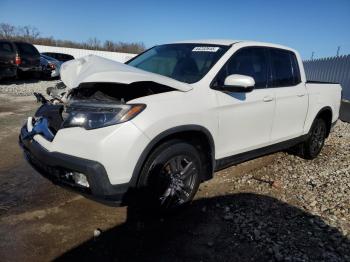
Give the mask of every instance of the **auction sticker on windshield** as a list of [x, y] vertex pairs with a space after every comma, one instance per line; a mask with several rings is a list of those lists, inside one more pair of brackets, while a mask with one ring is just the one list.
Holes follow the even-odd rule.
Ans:
[[199, 46], [201, 47], [196, 47], [191, 51], [196, 52], [216, 52], [221, 48], [219, 47], [202, 46]]

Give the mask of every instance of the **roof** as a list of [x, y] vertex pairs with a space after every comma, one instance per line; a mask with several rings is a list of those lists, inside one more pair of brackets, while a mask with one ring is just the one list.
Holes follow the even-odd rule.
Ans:
[[197, 40], [190, 40], [178, 41], [175, 43], [189, 43], [202, 44], [206, 44], [223, 45], [229, 46], [231, 45], [238, 42], [242, 42], [239, 40], [221, 39], [201, 39]]
[[192, 40], [178, 41], [174, 43], [185, 43], [204, 44], [208, 44], [219, 45], [230, 46], [236, 43], [245, 43], [249, 45], [258, 45], [267, 46], [285, 49], [295, 51], [289, 47], [277, 44], [264, 42], [255, 41], [245, 40], [241, 40], [223, 39], [202, 39], [198, 40]]

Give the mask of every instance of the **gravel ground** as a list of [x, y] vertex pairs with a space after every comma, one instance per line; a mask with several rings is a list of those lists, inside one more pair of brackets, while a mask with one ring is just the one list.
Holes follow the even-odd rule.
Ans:
[[[290, 260], [295, 261], [350, 261], [350, 124], [339, 121], [331, 134], [318, 158], [311, 161], [304, 160], [294, 155], [282, 152], [275, 154], [276, 157], [272, 163], [239, 177], [231, 177], [231, 168], [223, 171], [218, 174], [216, 184], [227, 183], [233, 185], [227, 193], [241, 194], [243, 192], [269, 196], [295, 207], [301, 211], [290, 217], [286, 211], [284, 215], [288, 219], [281, 219], [279, 213], [275, 216], [267, 213], [262, 223], [256, 224], [245, 221], [257, 221], [255, 212], [260, 213], [269, 208], [264, 202], [257, 210], [245, 211], [237, 214], [237, 210], [231, 213], [232, 206], [227, 206], [222, 218], [232, 221], [233, 226], [238, 223], [242, 226], [241, 237], [247, 241], [260, 243], [262, 249], [266, 248], [271, 255], [278, 261]], [[311, 247], [318, 252], [312, 252], [304, 247]], [[270, 217], [270, 221], [266, 221], [266, 217]], [[280, 230], [281, 225], [286, 230]], [[289, 239], [286, 243], [285, 238]]]
[[[285, 153], [280, 153], [273, 164], [267, 166], [243, 178], [242, 181], [252, 178], [251, 183], [261, 189], [261, 193], [267, 191], [262, 184], [270, 184], [274, 187], [281, 189], [280, 199], [294, 202], [299, 206], [315, 215], [321, 216], [330, 224], [339, 228], [346, 235], [350, 237], [350, 136], [350, 124], [339, 121], [330, 137], [326, 142], [325, 146], [319, 157], [312, 161], [303, 160], [297, 156]], [[239, 182], [238, 185], [243, 184]]]
[[46, 94], [46, 89], [49, 87], [54, 87], [61, 80], [51, 80], [47, 81], [41, 80], [11, 80], [0, 82], [0, 93], [18, 96], [29, 96], [33, 94], [34, 92], [38, 92], [44, 94]]

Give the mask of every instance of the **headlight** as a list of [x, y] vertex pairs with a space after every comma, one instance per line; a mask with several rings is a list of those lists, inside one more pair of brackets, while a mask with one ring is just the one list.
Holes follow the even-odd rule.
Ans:
[[86, 129], [94, 129], [108, 126], [128, 121], [133, 118], [141, 112], [147, 106], [143, 104], [117, 105], [106, 105], [70, 104], [66, 109], [63, 114], [64, 121], [63, 123], [63, 127], [83, 127]]

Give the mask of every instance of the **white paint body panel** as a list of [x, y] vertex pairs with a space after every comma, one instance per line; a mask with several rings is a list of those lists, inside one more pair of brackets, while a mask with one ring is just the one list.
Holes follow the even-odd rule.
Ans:
[[[76, 60], [62, 65], [63, 80], [72, 88], [84, 82], [107, 82], [130, 83], [140, 81], [152, 81], [173, 87], [178, 90], [139, 98], [127, 103], [143, 103], [147, 105], [146, 109], [131, 121], [121, 124], [93, 130], [86, 130], [78, 127], [59, 130], [53, 141], [49, 142], [39, 135], [33, 137], [46, 149], [100, 162], [106, 168], [108, 176], [112, 184], [126, 183], [130, 180], [137, 161], [151, 140], [168, 129], [185, 125], [198, 125], [208, 130], [213, 138], [215, 146], [215, 158], [219, 159], [266, 146], [300, 136], [308, 132], [318, 112], [325, 107], [330, 107], [333, 113], [332, 122], [338, 119], [339, 114], [341, 87], [337, 85], [319, 84], [305, 84], [305, 75], [300, 57], [294, 50], [278, 45], [245, 41], [225, 40], [196, 42], [233, 45], [202, 79], [198, 82], [193, 84], [186, 84], [172, 79], [117, 63], [106, 61], [95, 57], [83, 58], [89, 61]], [[302, 83], [296, 87], [256, 89], [249, 93], [233, 93], [229, 94], [211, 89], [210, 84], [215, 76], [229, 58], [238, 50], [248, 46], [260, 46], [275, 47], [290, 50], [296, 53], [299, 63]]]
[[[228, 94], [221, 92], [217, 93], [218, 100], [219, 126], [219, 135], [217, 138], [217, 150], [216, 155], [218, 159], [244, 152], [268, 145], [270, 141], [270, 135], [274, 112], [275, 102], [273, 90], [269, 89], [260, 89], [247, 93], [234, 93]], [[271, 100], [266, 102], [262, 100], [266, 97], [271, 97]]]
[[304, 123], [306, 118], [308, 107], [308, 98], [306, 88], [304, 83], [301, 83], [296, 86], [288, 87], [274, 88], [274, 91], [276, 100], [275, 109], [275, 113], [273, 117], [273, 121], [271, 137], [271, 142], [278, 142], [290, 139], [302, 135], [303, 131]]

